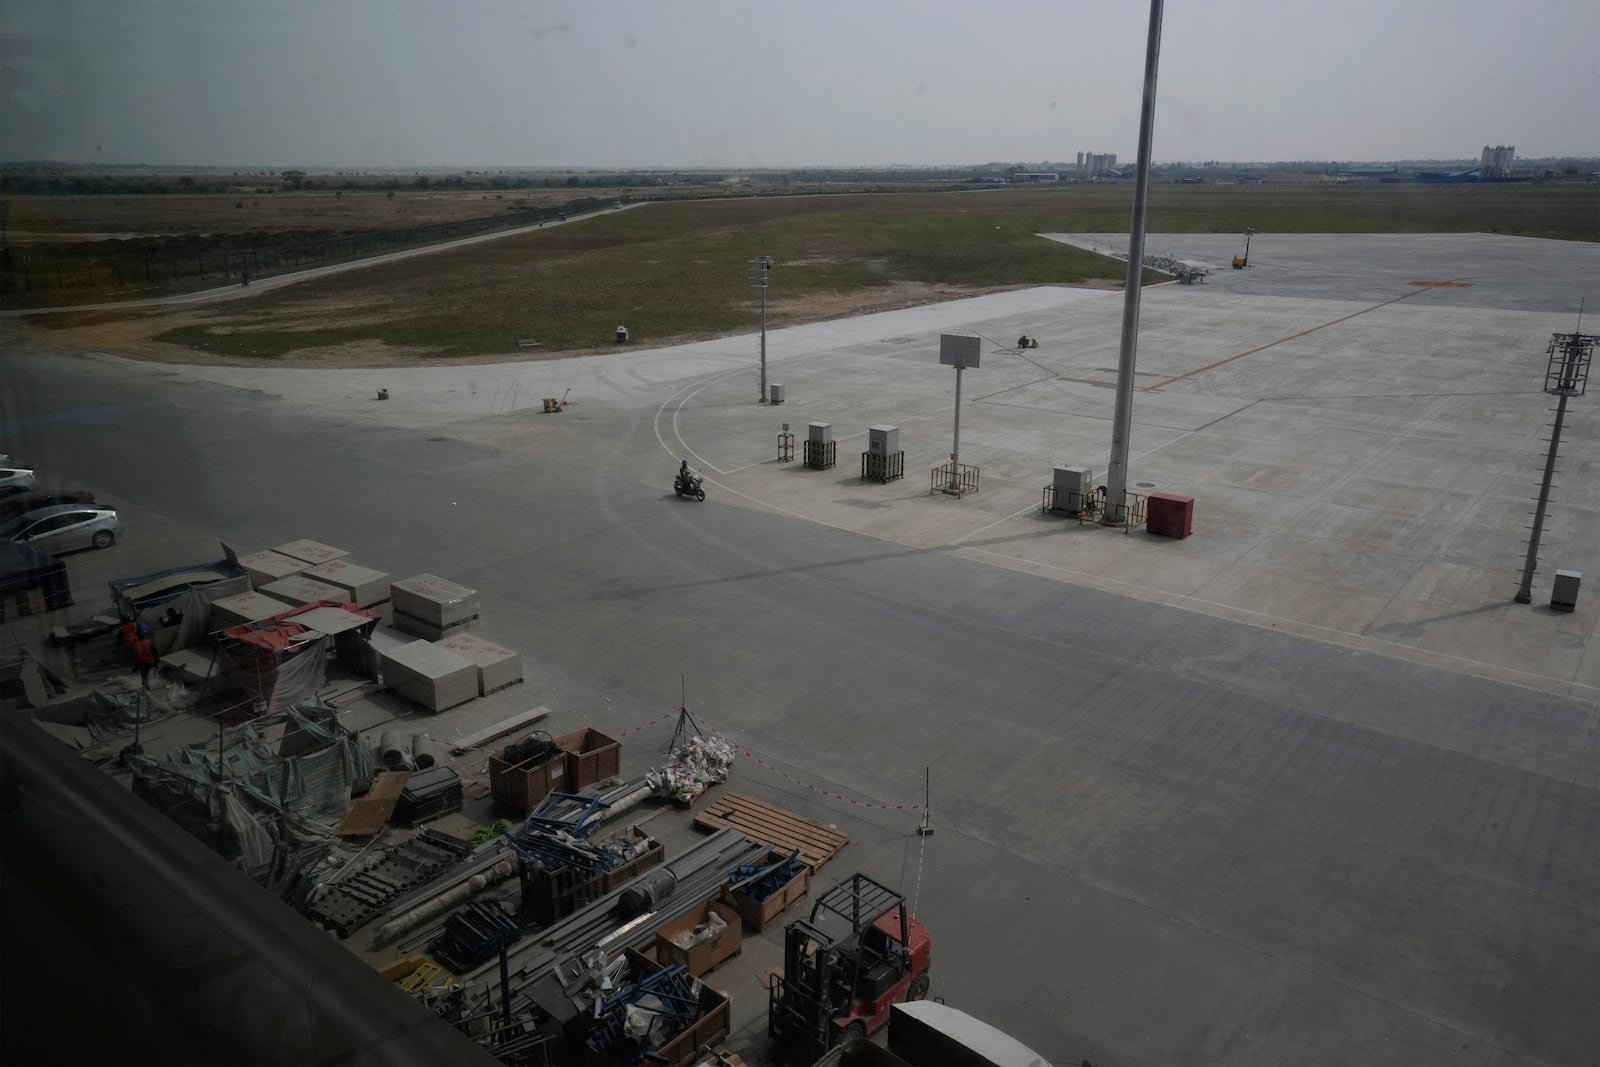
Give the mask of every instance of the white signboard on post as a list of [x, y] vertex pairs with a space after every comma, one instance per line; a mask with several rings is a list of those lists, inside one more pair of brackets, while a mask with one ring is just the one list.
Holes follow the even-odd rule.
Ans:
[[980, 363], [981, 341], [979, 337], [956, 335], [940, 335], [940, 363], [961, 368], [978, 368]]

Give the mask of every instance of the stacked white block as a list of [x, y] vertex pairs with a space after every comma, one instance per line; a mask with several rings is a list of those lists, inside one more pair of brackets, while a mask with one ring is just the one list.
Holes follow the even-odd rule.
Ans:
[[413, 636], [380, 626], [375, 629], [368, 639], [366, 646], [370, 654], [365, 673], [381, 682], [384, 680], [383, 667], [386, 657], [402, 647], [416, 641]]
[[479, 695], [486, 695], [523, 680], [522, 660], [519, 653], [469, 633], [462, 633], [438, 642], [439, 646], [448, 649], [471, 661], [478, 671]]
[[211, 602], [210, 609], [209, 628], [213, 630], [263, 621], [283, 612], [289, 611], [294, 605], [260, 592], [253, 591], [238, 594]]
[[299, 573], [309, 568], [312, 564], [272, 550], [264, 550], [238, 559], [239, 565], [245, 568], [250, 579], [252, 588], [259, 589], [270, 583]]
[[388, 599], [389, 575], [342, 559], [330, 561], [313, 567], [304, 572], [304, 576], [343, 589], [346, 594], [343, 599], [364, 608], [381, 603]]
[[380, 653], [380, 671], [388, 688], [430, 711], [437, 713], [478, 697], [478, 670], [472, 661], [457, 653], [425, 640], [421, 640]]
[[479, 620], [479, 597], [477, 592], [430, 574], [423, 574], [390, 585], [390, 600], [393, 611], [392, 624], [396, 629], [433, 641], [442, 640], [474, 625]]
[[312, 566], [347, 557], [350, 552], [307, 539], [302, 539], [275, 547], [273, 551], [305, 562]]
[[345, 601], [345, 591], [338, 587], [299, 575], [294, 575], [263, 586], [259, 591], [289, 602], [296, 606], [301, 606], [319, 601], [331, 601], [341, 603]]

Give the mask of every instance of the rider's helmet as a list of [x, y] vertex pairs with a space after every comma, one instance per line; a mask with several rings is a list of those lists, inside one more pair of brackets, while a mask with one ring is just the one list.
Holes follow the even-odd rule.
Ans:
[[683, 469], [687, 469], [688, 465], [686, 459], [680, 461], [680, 467]]

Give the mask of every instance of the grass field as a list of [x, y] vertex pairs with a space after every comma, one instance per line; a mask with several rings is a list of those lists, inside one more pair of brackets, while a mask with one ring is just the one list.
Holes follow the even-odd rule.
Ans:
[[11, 196], [0, 198], [0, 210], [5, 214], [8, 239], [14, 244], [91, 240], [106, 236], [312, 231], [353, 232], [392, 229], [473, 218], [568, 201], [579, 195], [615, 198], [613, 191], [557, 188], [490, 192], [397, 191], [392, 198], [381, 192], [285, 192], [270, 194], [158, 194], [131, 196]]
[[[607, 347], [616, 323], [626, 323], [640, 343], [662, 343], [755, 329], [757, 294], [746, 285], [746, 260], [761, 253], [775, 257], [768, 303], [768, 325], [779, 326], [860, 311], [1026, 285], [1120, 285], [1122, 264], [1034, 236], [1040, 231], [1125, 232], [1131, 192], [1126, 187], [1072, 186], [1064, 188], [882, 196], [819, 196], [663, 203], [465, 249], [342, 274], [240, 301], [140, 320], [155, 339], [226, 357], [347, 361], [528, 355], [517, 340], [537, 339], [542, 355]], [[1152, 188], [1149, 223], [1152, 232], [1240, 232], [1248, 225], [1265, 232], [1493, 232], [1600, 240], [1600, 190], [1592, 186], [1396, 186], [1169, 186]], [[82, 325], [66, 315], [41, 318], [42, 324]]]

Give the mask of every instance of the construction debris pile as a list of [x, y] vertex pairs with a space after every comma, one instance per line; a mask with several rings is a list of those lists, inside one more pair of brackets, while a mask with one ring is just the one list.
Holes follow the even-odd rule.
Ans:
[[735, 869], [728, 875], [727, 886], [729, 891], [741, 894], [761, 903], [779, 892], [807, 868], [799, 859], [799, 851], [797, 850], [779, 862], [745, 865]]
[[325, 842], [348, 807], [352, 790], [365, 787], [374, 774], [374, 760], [368, 747], [339, 721], [335, 710], [313, 701], [290, 707], [281, 714], [255, 719], [238, 726], [219, 728], [219, 741], [190, 745], [161, 758], [141, 755], [130, 756], [134, 790], [225, 857], [238, 857], [244, 870], [257, 873], [271, 861], [275, 840], [285, 835], [291, 844], [302, 846]]
[[686, 805], [693, 804], [709, 786], [726, 781], [733, 765], [735, 749], [727, 740], [704, 730], [685, 706], [680, 706], [677, 722], [668, 748], [668, 759], [662, 771], [658, 772], [652, 767], [646, 779], [657, 796], [669, 798]]
[[621, 956], [607, 969], [602, 987], [581, 992], [578, 999], [592, 997], [594, 1022], [584, 1043], [597, 1062], [614, 1063], [649, 1062], [665, 1046], [699, 1022], [708, 1012], [705, 986], [678, 964], [643, 974], [648, 961], [636, 953]]
[[[642, 1061], [688, 1063], [695, 1050], [729, 1032], [729, 1008], [726, 998], [703, 986], [674, 977], [646, 981], [664, 968], [640, 954], [653, 947], [659, 930], [685, 917], [701, 913], [731, 869], [752, 862], [765, 848], [736, 831], [722, 829], [660, 867], [626, 879], [534, 936], [525, 937], [508, 948], [510, 1004], [502, 1002], [497, 960], [489, 960], [458, 979], [449, 990], [424, 997], [437, 1012], [506, 1063], [575, 1062], [636, 1063]], [[593, 1049], [584, 1043], [592, 1036], [609, 1050], [603, 1059], [592, 1060]], [[605, 1020], [603, 1033], [593, 1030], [597, 1003]], [[661, 1043], [644, 1049], [626, 1043], [640, 1038]], [[626, 956], [629, 970], [611, 972], [612, 963]], [[691, 1013], [687, 1001], [699, 997], [699, 1010]], [[643, 988], [623, 996], [630, 985]], [[631, 1008], [633, 1034], [627, 1028]]]
[[611, 804], [598, 796], [555, 793], [517, 829], [504, 837], [519, 859], [524, 911], [533, 921], [552, 922], [586, 904], [632, 876], [660, 862], [664, 851], [652, 839], [632, 828], [595, 843], [587, 837], [598, 824], [598, 815]]

